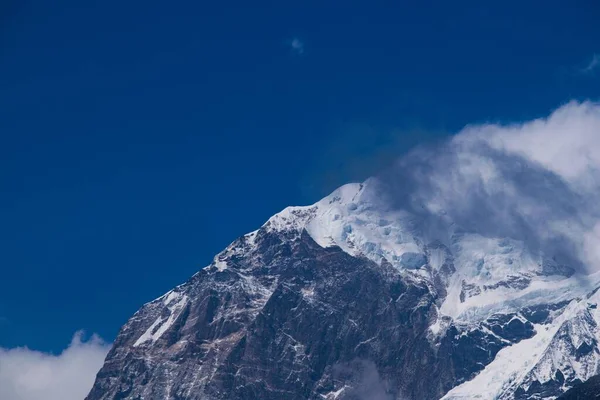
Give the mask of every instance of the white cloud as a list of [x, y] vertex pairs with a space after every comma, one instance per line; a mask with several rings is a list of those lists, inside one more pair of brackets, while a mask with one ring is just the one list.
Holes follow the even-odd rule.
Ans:
[[299, 39], [300, 38], [294, 37], [289, 43], [291, 49], [295, 54], [300, 55], [304, 54], [305, 49], [305, 45], [304, 42]]
[[585, 175], [596, 171], [600, 166], [600, 105], [589, 102], [582, 103], [570, 102], [552, 113], [549, 117], [510, 126], [487, 125], [468, 128], [460, 134], [457, 140], [485, 141], [490, 144], [493, 148], [521, 156], [557, 174], [571, 183], [580, 182], [587, 177]]
[[0, 349], [0, 399], [5, 400], [83, 400], [92, 387], [96, 375], [103, 363], [110, 346], [94, 335], [88, 341], [84, 341], [82, 332], [76, 332], [68, 348], [58, 355], [50, 354], [31, 350], [27, 348]]
[[523, 241], [533, 251], [559, 257], [562, 261], [583, 272], [600, 271], [600, 240], [600, 104], [588, 102], [571, 102], [554, 111], [550, 116], [523, 123], [507, 125], [489, 124], [468, 126], [448, 141], [433, 148], [416, 150], [400, 160], [396, 167], [379, 178], [395, 206], [407, 209], [423, 218], [431, 232], [432, 239], [445, 240], [444, 232], [458, 228], [492, 237], [509, 237]]

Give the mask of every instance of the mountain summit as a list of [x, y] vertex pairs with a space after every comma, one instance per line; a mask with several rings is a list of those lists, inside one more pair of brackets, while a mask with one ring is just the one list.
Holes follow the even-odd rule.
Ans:
[[121, 330], [87, 400], [130, 399], [412, 399], [530, 399], [553, 398], [597, 373], [600, 362], [597, 301], [600, 274], [584, 275], [545, 253], [531, 251], [525, 242], [507, 237], [489, 237], [465, 230], [441, 213], [436, 229], [422, 216], [387, 205], [381, 182], [371, 178], [364, 183], [343, 186], [312, 206], [290, 207], [270, 218], [261, 228], [237, 239], [187, 282], [142, 307]]
[[564, 105], [549, 116], [520, 125], [472, 125], [437, 147], [415, 149], [386, 170], [362, 183], [345, 185], [311, 206], [289, 207], [269, 219], [261, 228], [237, 239], [187, 282], [142, 307], [121, 330], [86, 400], [145, 399], [191, 400], [260, 399], [362, 400], [553, 399], [600, 372], [600, 312], [598, 308], [600, 281], [600, 152], [600, 105], [574, 102]]

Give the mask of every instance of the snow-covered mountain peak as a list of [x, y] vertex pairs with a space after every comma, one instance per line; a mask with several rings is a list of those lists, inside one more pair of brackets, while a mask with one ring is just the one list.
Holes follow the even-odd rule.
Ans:
[[[570, 267], [558, 263], [549, 256], [530, 249], [522, 241], [506, 237], [487, 237], [475, 232], [466, 232], [447, 218], [444, 212], [426, 217], [389, 206], [377, 180], [372, 178], [365, 182], [344, 185], [313, 205], [298, 207], [289, 207], [269, 219], [263, 228], [272, 231], [300, 232], [304, 230], [323, 248], [336, 246], [352, 256], [363, 256], [379, 264], [384, 260], [400, 271], [433, 282], [440, 269], [445, 266], [444, 287], [445, 296], [440, 306], [440, 313], [466, 323], [481, 320], [496, 312], [511, 312], [524, 305], [550, 301], [559, 301], [580, 284]], [[443, 241], [438, 240], [441, 235], [430, 235], [429, 224], [448, 230]]]
[[[288, 399], [301, 400], [366, 398], [358, 390], [373, 383], [382, 398], [421, 400], [442, 399], [549, 400], [600, 371], [600, 315], [598, 309], [600, 280], [598, 158], [580, 157], [597, 149], [598, 113], [597, 105], [572, 105], [546, 120], [511, 127], [485, 126], [468, 129], [442, 146], [412, 152], [375, 178], [343, 186], [313, 205], [287, 208], [269, 219], [262, 227], [235, 240], [193, 277], [164, 296], [143, 306], [123, 327], [87, 400], [158, 398], [171, 400]], [[584, 109], [585, 125], [580, 124], [578, 108]]]
[[362, 183], [356, 183], [344, 185], [312, 206], [298, 207], [289, 207], [272, 217], [265, 225], [266, 229], [279, 230], [300, 230], [305, 229], [316, 242], [323, 247], [337, 246], [353, 256], [362, 255], [378, 263], [384, 259], [396, 267], [414, 269], [425, 265], [424, 248], [407, 228], [410, 215], [404, 212], [387, 209], [377, 194], [376, 184], [372, 179]]
[[[309, 341], [322, 336], [329, 343], [348, 339], [347, 357], [384, 357], [408, 336], [416, 340], [401, 357], [394, 357], [392, 361], [413, 366], [409, 356], [418, 350], [434, 367], [440, 360], [448, 364], [449, 379], [431, 392], [449, 399], [548, 399], [600, 371], [600, 315], [598, 311], [600, 272], [583, 276], [550, 255], [531, 248], [521, 240], [468, 231], [449, 219], [445, 212], [435, 215], [390, 206], [376, 179], [344, 186], [311, 206], [289, 207], [272, 217], [260, 228], [239, 238], [214, 258], [213, 262], [188, 282], [143, 307], [122, 330], [119, 356], [110, 359], [118, 365], [127, 353], [177, 352], [193, 355], [183, 359], [190, 375], [180, 386], [192, 391], [194, 386], [229, 385], [227, 378], [212, 379], [227, 357], [243, 357], [236, 349], [246, 346], [245, 340], [258, 341], [249, 347], [259, 349], [250, 363], [274, 342], [296, 368], [311, 358], [306, 356]], [[325, 325], [342, 324], [332, 337], [311, 334], [322, 318], [334, 318]], [[322, 381], [313, 390], [323, 398], [345, 393], [341, 388]], [[198, 353], [212, 367], [198, 381], [196, 359]], [[390, 322], [356, 322], [355, 317], [368, 318], [385, 314]], [[431, 398], [414, 391], [411, 398], [423, 400]], [[161, 370], [132, 364], [132, 368], [150, 368], [158, 376]], [[364, 287], [368, 288], [356, 303], [355, 296]], [[278, 338], [262, 341], [263, 336], [273, 333]], [[298, 317], [287, 322], [286, 316], [299, 312]], [[437, 380], [435, 368], [426, 372]], [[224, 369], [223, 377], [236, 376]], [[366, 309], [349, 311], [349, 305]], [[170, 360], [173, 368], [185, 368]], [[377, 312], [368, 311], [377, 303]], [[359, 370], [371, 364], [359, 364]]]

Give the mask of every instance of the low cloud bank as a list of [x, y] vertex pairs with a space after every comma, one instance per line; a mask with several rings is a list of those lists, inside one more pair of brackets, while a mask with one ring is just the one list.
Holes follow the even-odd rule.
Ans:
[[5, 400], [83, 400], [92, 387], [96, 375], [103, 363], [110, 346], [95, 335], [85, 342], [82, 332], [76, 332], [69, 346], [60, 355], [55, 355], [31, 350], [27, 348], [0, 349], [0, 399]]

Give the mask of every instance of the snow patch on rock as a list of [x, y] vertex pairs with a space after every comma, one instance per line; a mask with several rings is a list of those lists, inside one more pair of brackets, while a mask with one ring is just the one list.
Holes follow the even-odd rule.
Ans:
[[168, 317], [159, 316], [150, 326], [138, 339], [133, 345], [135, 347], [139, 346], [147, 342], [153, 343], [163, 335], [175, 321], [187, 304], [189, 298], [185, 295], [181, 294], [172, 291], [166, 295], [164, 302], [169, 312]]

